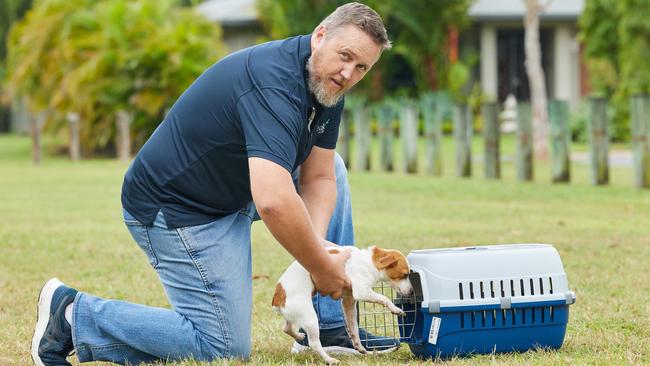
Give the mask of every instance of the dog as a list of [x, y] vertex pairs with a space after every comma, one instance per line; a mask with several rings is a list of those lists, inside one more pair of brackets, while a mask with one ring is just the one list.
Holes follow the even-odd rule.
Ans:
[[[363, 354], [367, 353], [360, 340], [358, 331], [356, 301], [366, 301], [383, 305], [396, 315], [404, 315], [403, 311], [395, 305], [384, 295], [374, 292], [372, 288], [379, 280], [384, 280], [403, 297], [412, 294], [413, 288], [408, 277], [410, 270], [408, 262], [405, 256], [397, 250], [388, 250], [373, 246], [366, 249], [360, 249], [350, 246], [344, 247], [327, 247], [328, 252], [332, 254], [347, 250], [351, 251], [351, 255], [345, 265], [345, 271], [351, 282], [351, 289], [345, 290], [342, 296], [342, 305], [347, 329], [354, 347], [357, 351]], [[272, 301], [272, 307], [285, 318], [284, 332], [298, 341], [304, 340], [305, 334], [298, 332], [301, 327], [306, 333], [310, 348], [320, 355], [325, 361], [327, 365], [335, 365], [340, 362], [326, 353], [320, 343], [318, 318], [312, 304], [312, 297], [315, 293], [315, 287], [308, 271], [295, 260], [281, 276], [277, 284]]]

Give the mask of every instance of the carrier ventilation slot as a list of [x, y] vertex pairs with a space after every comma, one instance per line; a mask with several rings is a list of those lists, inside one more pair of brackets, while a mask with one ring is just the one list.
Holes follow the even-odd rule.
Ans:
[[[494, 298], [510, 296], [510, 297], [544, 295], [546, 293], [553, 294], [553, 282], [551, 277], [548, 277], [548, 285], [545, 289], [545, 278], [538, 277], [532, 278], [520, 278], [504, 280], [490, 280], [488, 286], [488, 281], [478, 281], [458, 282], [458, 295], [460, 300], [467, 299], [478, 299], [480, 294], [480, 299], [490, 298]], [[534, 287], [538, 284], [537, 291]], [[465, 293], [467, 290], [468, 294]]]

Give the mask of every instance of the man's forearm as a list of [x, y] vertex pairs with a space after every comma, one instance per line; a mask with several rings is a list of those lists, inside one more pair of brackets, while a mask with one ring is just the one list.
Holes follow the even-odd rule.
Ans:
[[311, 273], [315, 271], [322, 270], [331, 263], [328, 256], [321, 243], [321, 239], [316, 234], [304, 203], [295, 192], [278, 193], [278, 199], [271, 205], [258, 207], [260, 216], [278, 242], [306, 269]]
[[305, 184], [300, 184], [300, 194], [313, 225], [314, 229], [321, 239], [325, 239], [327, 232], [329, 223], [336, 204], [336, 197], [337, 193], [335, 180], [324, 178], [313, 180]]

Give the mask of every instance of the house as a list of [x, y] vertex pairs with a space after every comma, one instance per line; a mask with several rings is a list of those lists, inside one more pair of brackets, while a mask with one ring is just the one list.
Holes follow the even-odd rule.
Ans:
[[[474, 73], [480, 82], [484, 94], [503, 102], [510, 93], [520, 101], [529, 99], [528, 83], [524, 63], [525, 58], [523, 17], [525, 13], [524, 0], [476, 0], [469, 10], [470, 26], [460, 37], [460, 48], [474, 50], [480, 54], [480, 60]], [[586, 94], [587, 88], [586, 68], [581, 61], [581, 48], [577, 38], [578, 29], [577, 20], [584, 8], [584, 0], [557, 0], [549, 2], [548, 8], [540, 15], [540, 38], [542, 50], [542, 63], [546, 76], [548, 98], [568, 100], [573, 110], [578, 105], [580, 98]], [[208, 0], [198, 6], [198, 11], [210, 19], [221, 23], [226, 44], [233, 50], [239, 49], [257, 43], [264, 33], [257, 19], [255, 0]]]
[[[471, 7], [468, 13], [473, 26], [467, 31], [467, 38], [480, 53], [478, 72], [482, 89], [485, 95], [491, 96], [502, 103], [510, 92], [520, 101], [529, 99], [528, 83], [525, 69], [524, 32], [523, 20], [525, 9], [524, 0], [478, 0]], [[551, 0], [548, 7], [540, 16], [540, 40], [542, 51], [542, 65], [545, 71], [547, 91], [549, 98], [567, 100], [572, 109], [576, 108], [581, 97], [587, 93], [586, 67], [582, 62], [582, 51], [577, 36], [578, 31], [577, 20], [584, 8], [584, 0]]]
[[265, 35], [262, 27], [257, 18], [256, 0], [210, 0], [202, 3], [197, 6], [197, 12], [204, 15], [207, 19], [220, 23], [223, 31], [223, 36], [224, 42], [230, 51], [235, 51], [252, 45], [258, 43]]

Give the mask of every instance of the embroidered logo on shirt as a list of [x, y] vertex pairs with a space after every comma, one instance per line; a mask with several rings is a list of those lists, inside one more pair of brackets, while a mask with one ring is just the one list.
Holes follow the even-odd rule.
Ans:
[[317, 134], [323, 134], [327, 125], [330, 121], [330, 119], [327, 119], [324, 123], [317, 126], [316, 131]]

